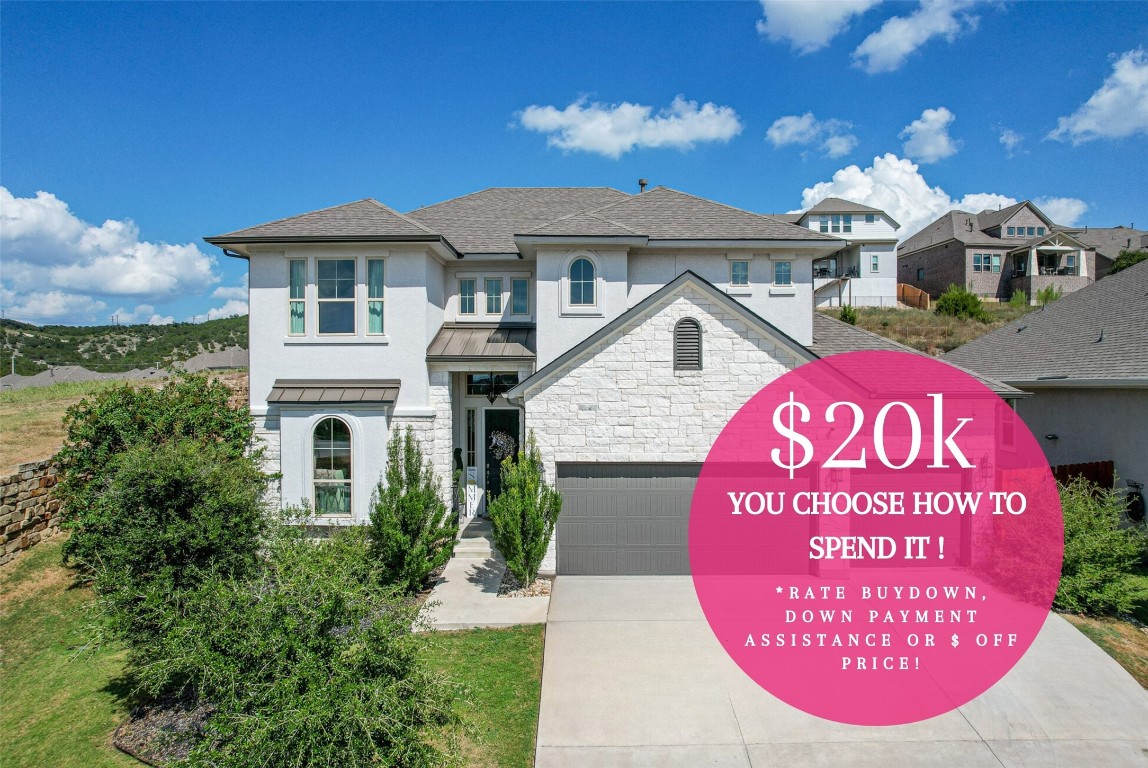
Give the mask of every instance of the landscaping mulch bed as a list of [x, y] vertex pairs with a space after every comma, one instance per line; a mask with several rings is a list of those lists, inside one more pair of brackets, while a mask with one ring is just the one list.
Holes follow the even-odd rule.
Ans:
[[129, 720], [118, 727], [113, 735], [113, 743], [116, 748], [149, 765], [161, 767], [186, 758], [192, 749], [204, 736], [204, 727], [212, 711], [211, 706], [201, 703], [182, 701], [173, 701], [134, 708]]
[[523, 587], [508, 569], [504, 575], [498, 591], [498, 597], [503, 598], [550, 596], [552, 587], [552, 579], [538, 577], [529, 587]]

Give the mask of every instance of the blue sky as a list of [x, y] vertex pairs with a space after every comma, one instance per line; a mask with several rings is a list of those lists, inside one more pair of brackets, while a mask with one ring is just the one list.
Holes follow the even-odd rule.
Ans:
[[816, 5], [778, 1], [759, 3], [468, 3], [462, 4], [4, 3], [0, 29], [0, 250], [0, 300], [6, 316], [34, 322], [182, 321], [244, 310], [244, 263], [225, 258], [200, 237], [351, 200], [372, 196], [403, 211], [492, 185], [607, 185], [634, 192], [638, 177], [762, 213], [795, 210], [833, 193], [889, 209], [908, 233], [950, 207], [982, 208], [1031, 197], [1062, 223], [1148, 226], [1144, 181], [1148, 173], [1148, 3], [997, 3], [950, 0], [900, 3], [858, 0]]

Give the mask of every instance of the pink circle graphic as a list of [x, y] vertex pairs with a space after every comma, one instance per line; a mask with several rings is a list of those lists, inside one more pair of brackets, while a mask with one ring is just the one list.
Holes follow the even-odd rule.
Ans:
[[1058, 584], [1063, 550], [1063, 523], [1056, 484], [1038, 443], [1014, 411], [982, 383], [956, 368], [924, 356], [892, 352], [854, 352], [809, 363], [778, 378], [755, 395], [726, 425], [707, 457], [693, 495], [689, 528], [690, 566], [699, 600], [713, 632], [734, 661], [767, 691], [802, 711], [833, 721], [862, 725], [895, 725], [927, 719], [959, 707], [990, 688], [1016, 664], [1044, 625]]

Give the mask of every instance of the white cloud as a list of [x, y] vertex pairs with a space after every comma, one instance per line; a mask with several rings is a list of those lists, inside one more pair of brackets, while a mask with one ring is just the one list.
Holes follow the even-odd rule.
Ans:
[[88, 323], [100, 324], [112, 322], [106, 312], [107, 304], [88, 296], [62, 291], [38, 291], [21, 293], [5, 288], [0, 290], [0, 300], [4, 304], [4, 315], [20, 321], [38, 324], [65, 323], [67, 324]]
[[853, 53], [854, 63], [869, 74], [894, 71], [901, 67], [909, 55], [934, 37], [942, 36], [950, 42], [962, 33], [976, 29], [978, 17], [963, 11], [973, 4], [973, 0], [922, 0], [920, 6], [909, 15], [889, 18], [880, 29], [866, 37]]
[[[889, 153], [875, 158], [871, 166], [863, 169], [853, 164], [837, 171], [830, 180], [805, 189], [802, 196], [802, 210], [806, 210], [827, 197], [840, 197], [884, 210], [902, 225], [897, 234], [902, 241], [953, 208], [973, 212], [1016, 204], [1017, 200], [1010, 196], [989, 192], [970, 193], [958, 198], [952, 197], [939, 187], [929, 185], [916, 164], [910, 160]], [[1070, 198], [1035, 199], [1036, 204], [1056, 222], [1068, 225], [1074, 224], [1087, 207], [1082, 201]]]
[[1004, 146], [1008, 157], [1011, 158], [1018, 154], [1020, 147], [1024, 140], [1024, 136], [1011, 129], [1005, 128], [1000, 130], [999, 139], [1000, 144]]
[[248, 290], [246, 286], [235, 287], [233, 286], [220, 286], [214, 290], [211, 294], [213, 298], [232, 299], [242, 300], [246, 301], [248, 294]]
[[1115, 57], [1112, 72], [1097, 91], [1071, 115], [1059, 118], [1057, 128], [1048, 134], [1047, 138], [1062, 141], [1070, 141], [1075, 145], [1101, 138], [1113, 139], [1124, 138], [1139, 134], [1148, 134], [1148, 52], [1139, 48]]
[[805, 0], [761, 0], [763, 16], [756, 24], [758, 32], [774, 42], [789, 42], [793, 48], [803, 55], [823, 48], [836, 36], [847, 29], [853, 18], [862, 14], [882, 0], [824, 0], [820, 2], [809, 2]]
[[836, 158], [847, 154], [857, 146], [857, 137], [847, 132], [852, 126], [848, 122], [832, 119], [821, 121], [817, 120], [811, 111], [804, 114], [784, 116], [775, 120], [767, 131], [766, 138], [774, 147], [817, 144], [827, 157]]
[[210, 309], [205, 316], [197, 316], [191, 320], [195, 322], [206, 320], [212, 320], [234, 316], [248, 314], [249, 307], [247, 300], [229, 299], [222, 306]]
[[[0, 248], [4, 255], [3, 284], [13, 299], [5, 305], [14, 317], [21, 311], [28, 317], [56, 317], [74, 322], [108, 322], [102, 315], [107, 305], [96, 297], [129, 296], [149, 305], [204, 291], [219, 281], [215, 258], [200, 251], [194, 244], [172, 244], [141, 240], [138, 228], [131, 220], [108, 220], [98, 227], [82, 221], [55, 195], [42, 191], [28, 198], [15, 197], [6, 187], [0, 186]], [[159, 322], [166, 317], [152, 313]]]
[[130, 312], [124, 307], [119, 307], [113, 314], [114, 320], [121, 325], [128, 325], [145, 323], [149, 325], [166, 325], [174, 322], [174, 317], [162, 315], [156, 312], [154, 306], [149, 304], [139, 304]]
[[697, 101], [689, 101], [679, 94], [669, 108], [655, 112], [652, 107], [628, 102], [609, 105], [588, 102], [584, 97], [561, 109], [551, 106], [531, 105], [518, 114], [521, 125], [529, 130], [548, 134], [547, 145], [566, 150], [577, 150], [599, 154], [615, 159], [636, 148], [655, 148], [668, 147], [687, 149], [699, 142], [727, 141], [741, 132], [743, 126], [735, 111], [730, 107], [706, 103], [699, 108]]
[[1089, 206], [1083, 201], [1075, 198], [1055, 197], [1041, 197], [1033, 200], [1034, 204], [1051, 219], [1056, 223], [1068, 226], [1072, 226], [1078, 224], [1081, 216], [1086, 212]]
[[948, 133], [949, 126], [955, 119], [955, 115], [943, 106], [936, 109], [925, 109], [920, 117], [902, 130], [899, 136], [907, 139], [903, 146], [903, 151], [906, 156], [921, 163], [933, 163], [951, 156], [958, 151], [959, 145]]

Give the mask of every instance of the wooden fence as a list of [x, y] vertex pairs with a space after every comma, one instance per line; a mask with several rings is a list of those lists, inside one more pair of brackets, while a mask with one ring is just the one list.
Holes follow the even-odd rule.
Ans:
[[1115, 484], [1114, 461], [1102, 461], [1086, 463], [1058, 465], [1051, 468], [1055, 478], [1059, 483], [1067, 485], [1076, 477], [1081, 477], [1104, 488], [1111, 489]]
[[897, 288], [897, 292], [898, 300], [903, 303], [916, 308], [927, 310], [930, 306], [930, 298], [928, 293], [908, 284], [898, 283]]

